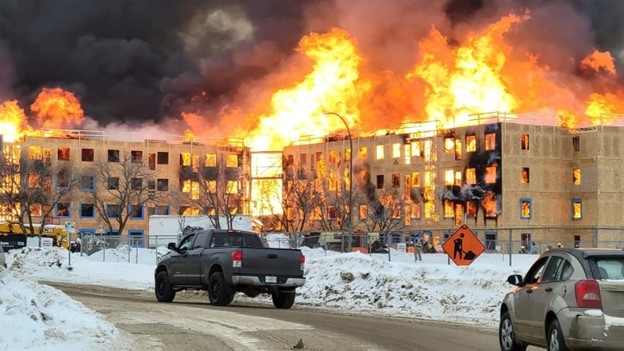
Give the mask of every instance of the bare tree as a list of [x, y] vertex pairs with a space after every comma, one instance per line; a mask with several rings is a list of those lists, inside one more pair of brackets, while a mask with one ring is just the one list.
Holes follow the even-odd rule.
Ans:
[[363, 217], [365, 218], [364, 222], [368, 231], [371, 232], [390, 233], [390, 232], [404, 229], [405, 225], [403, 219], [405, 208], [405, 200], [396, 189], [389, 189], [385, 187], [378, 192], [369, 190], [365, 196], [361, 198], [360, 205], [364, 205], [366, 209]]
[[207, 160], [203, 163], [182, 169], [181, 179], [183, 184], [184, 191], [190, 193], [189, 202], [195, 207], [208, 216], [214, 228], [221, 229], [221, 218], [224, 218], [227, 229], [233, 229], [234, 218], [242, 211], [241, 207], [244, 197], [244, 190], [241, 185], [245, 175], [241, 166], [242, 154], [227, 154], [223, 153], [205, 157], [215, 157], [215, 160]]
[[[280, 223], [280, 227], [286, 232], [299, 232], [312, 227], [312, 216], [319, 199], [320, 194], [317, 190], [316, 180], [312, 173], [302, 168], [297, 169], [296, 165], [284, 163], [284, 182], [282, 188], [282, 201], [268, 201], [271, 212], [276, 221]], [[276, 184], [261, 192], [263, 198], [277, 197], [275, 190], [279, 184]], [[273, 208], [273, 203], [279, 203], [280, 208]]]
[[52, 164], [50, 150], [42, 148], [40, 152], [29, 155], [25, 153], [19, 154], [10, 147], [3, 150], [2, 159], [0, 166], [0, 178], [2, 182], [0, 194], [0, 202], [5, 207], [5, 211], [11, 214], [8, 219], [9, 224], [16, 223], [20, 226], [22, 233], [36, 234], [38, 226], [39, 240], [41, 246], [41, 237], [46, 225], [51, 218], [69, 216], [70, 206], [69, 198], [75, 187], [75, 180], [71, 173], [72, 165], [68, 162]]
[[118, 158], [97, 159], [93, 168], [85, 171], [83, 175], [87, 177], [93, 175], [97, 178], [98, 191], [91, 192], [91, 196], [94, 202], [94, 206], [103, 221], [111, 232], [121, 234], [130, 218], [142, 216], [148, 201], [158, 201], [162, 196], [150, 189], [155, 177], [155, 172], [150, 170], [147, 164], [141, 156], [124, 153]]

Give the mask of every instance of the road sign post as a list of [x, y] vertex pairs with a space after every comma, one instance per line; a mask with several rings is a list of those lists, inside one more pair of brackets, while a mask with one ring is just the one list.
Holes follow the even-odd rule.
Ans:
[[470, 229], [467, 225], [462, 225], [442, 246], [443, 250], [456, 265], [461, 266], [466, 266], [471, 264], [479, 255], [485, 251], [485, 247], [474, 233]]

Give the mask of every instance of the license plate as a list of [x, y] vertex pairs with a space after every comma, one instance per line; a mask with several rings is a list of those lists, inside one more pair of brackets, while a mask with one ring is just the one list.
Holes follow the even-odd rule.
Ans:
[[277, 277], [275, 276], [266, 276], [265, 279], [266, 283], [277, 283]]

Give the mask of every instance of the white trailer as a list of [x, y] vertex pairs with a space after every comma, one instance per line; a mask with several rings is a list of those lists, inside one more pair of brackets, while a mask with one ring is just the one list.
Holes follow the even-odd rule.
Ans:
[[[210, 229], [214, 228], [209, 217], [205, 215], [190, 216], [168, 215], [153, 215], [149, 217], [149, 226], [148, 230], [149, 242], [149, 247], [166, 246], [168, 242], [177, 242], [181, 235], [184, 228], [189, 227], [197, 227], [205, 229]], [[233, 229], [249, 231], [253, 231], [254, 227], [253, 218], [249, 215], [236, 215], [233, 220]], [[219, 222], [222, 229], [227, 229], [227, 222], [225, 216], [220, 216]]]

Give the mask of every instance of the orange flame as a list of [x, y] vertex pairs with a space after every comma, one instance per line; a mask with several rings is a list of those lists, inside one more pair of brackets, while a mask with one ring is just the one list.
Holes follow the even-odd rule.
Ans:
[[197, 137], [193, 134], [192, 130], [188, 129], [186, 129], [185, 132], [184, 142], [193, 142], [197, 140]]
[[613, 58], [609, 52], [601, 52], [597, 50], [593, 52], [581, 61], [581, 67], [585, 69], [598, 72], [602, 70], [612, 75], [616, 75], [616, 70]]
[[21, 108], [16, 100], [9, 101], [6, 101], [0, 105], [0, 133], [3, 137], [3, 140], [9, 142], [14, 142], [18, 140], [22, 137], [23, 130], [26, 126], [26, 116], [22, 108]]
[[258, 118], [258, 126], [251, 134], [251, 149], [262, 150], [274, 150], [282, 148], [303, 135], [323, 135], [346, 128], [344, 124], [337, 116], [325, 115], [327, 111], [337, 113], [344, 117], [346, 123], [351, 127], [359, 120], [360, 111], [357, 106], [370, 86], [364, 82], [359, 82], [359, 69], [362, 59], [353, 38], [343, 30], [333, 29], [330, 33], [324, 34], [311, 33], [300, 41], [300, 50], [312, 61], [312, 71], [295, 86], [279, 90], [273, 94], [271, 101], [271, 113]]
[[60, 88], [44, 88], [39, 94], [34, 102], [31, 106], [31, 110], [35, 115], [37, 123], [40, 127], [48, 129], [71, 128], [78, 126], [83, 121], [84, 113], [79, 101], [73, 93], [64, 90]]

